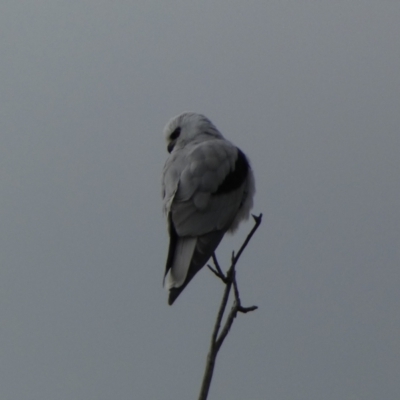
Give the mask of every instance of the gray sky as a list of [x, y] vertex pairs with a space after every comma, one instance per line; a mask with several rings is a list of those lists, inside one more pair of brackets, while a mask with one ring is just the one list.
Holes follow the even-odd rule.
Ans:
[[[201, 272], [172, 307], [167, 306], [167, 296], [161, 285], [168, 242], [160, 195], [161, 171], [167, 154], [161, 130], [170, 117], [188, 109], [207, 115], [229, 140], [241, 147], [252, 161], [257, 183], [254, 213], [264, 213], [264, 222], [243, 257], [237, 271], [244, 305], [258, 304], [260, 310], [237, 319], [219, 355], [209, 399], [254, 400], [396, 400], [400, 398], [400, 234], [400, 85], [399, 74], [400, 2], [366, 1], [305, 2], [265, 1], [91, 1], [5, 0], [0, 6], [1, 55], [0, 62], [0, 322], [0, 396], [2, 400], [56, 400], [195, 399], [198, 394], [213, 323], [223, 287], [207, 270]], [[237, 248], [251, 227], [249, 222], [233, 237], [225, 238], [218, 252], [220, 263], [226, 266], [232, 249]]]

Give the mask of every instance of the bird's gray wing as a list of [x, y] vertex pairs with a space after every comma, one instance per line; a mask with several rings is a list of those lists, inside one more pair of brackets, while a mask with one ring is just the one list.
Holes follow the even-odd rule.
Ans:
[[166, 268], [167, 281], [166, 285], [170, 290], [170, 296], [169, 303], [171, 304], [196, 273], [201, 269], [215, 250], [226, 231], [232, 223], [241, 205], [246, 187], [245, 183], [249, 173], [249, 166], [246, 158], [241, 151], [226, 140], [219, 139], [201, 143], [176, 156], [164, 170], [164, 206], [168, 214], [170, 237], [170, 245]]
[[215, 230], [227, 230], [239, 208], [245, 188], [245, 182], [249, 168], [247, 160], [241, 151], [224, 139], [205, 141], [196, 146], [187, 154], [185, 165], [179, 177], [179, 181], [171, 205], [170, 210], [175, 228], [179, 236], [199, 236]]

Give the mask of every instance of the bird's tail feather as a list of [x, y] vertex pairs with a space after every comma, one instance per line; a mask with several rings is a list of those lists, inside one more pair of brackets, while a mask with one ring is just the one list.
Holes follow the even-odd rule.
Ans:
[[180, 287], [184, 282], [188, 273], [189, 268], [194, 251], [196, 246], [197, 238], [193, 237], [183, 237], [178, 239], [175, 246], [172, 265], [166, 278], [165, 286], [168, 290], [174, 287]]
[[[195, 246], [194, 251], [192, 255], [189, 267], [187, 271], [186, 276], [183, 282], [180, 286], [176, 285], [169, 287], [169, 295], [168, 304], [172, 305], [173, 303], [186, 286], [199, 270], [204, 266], [215, 250], [224, 236], [224, 231], [215, 231], [195, 238]], [[175, 263], [175, 261], [172, 269], [173, 270]]]

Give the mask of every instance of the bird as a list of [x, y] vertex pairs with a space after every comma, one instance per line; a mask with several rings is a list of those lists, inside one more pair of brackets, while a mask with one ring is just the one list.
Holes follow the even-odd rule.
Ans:
[[254, 175], [248, 159], [241, 150], [225, 138], [210, 120], [202, 114], [191, 112], [185, 112], [172, 118], [163, 129], [169, 155], [163, 168], [162, 187], [163, 211], [166, 216], [169, 236], [169, 246], [163, 283], [165, 288], [169, 291], [168, 304], [172, 305], [183, 290], [214, 253], [225, 233], [234, 233], [242, 220], [248, 219], [252, 207], [255, 190]]

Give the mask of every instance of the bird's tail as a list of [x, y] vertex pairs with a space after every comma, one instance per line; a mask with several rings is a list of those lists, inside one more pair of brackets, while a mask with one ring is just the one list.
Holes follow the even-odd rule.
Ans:
[[[181, 285], [177, 287], [172, 285], [169, 289], [169, 293], [168, 304], [172, 305], [176, 299], [191, 280], [195, 275], [207, 262], [219, 244], [223, 237], [225, 232], [223, 231], [216, 231], [200, 236], [196, 238], [196, 244], [185, 279]], [[172, 265], [172, 269], [174, 268]], [[175, 265], [175, 259], [174, 262]]]

